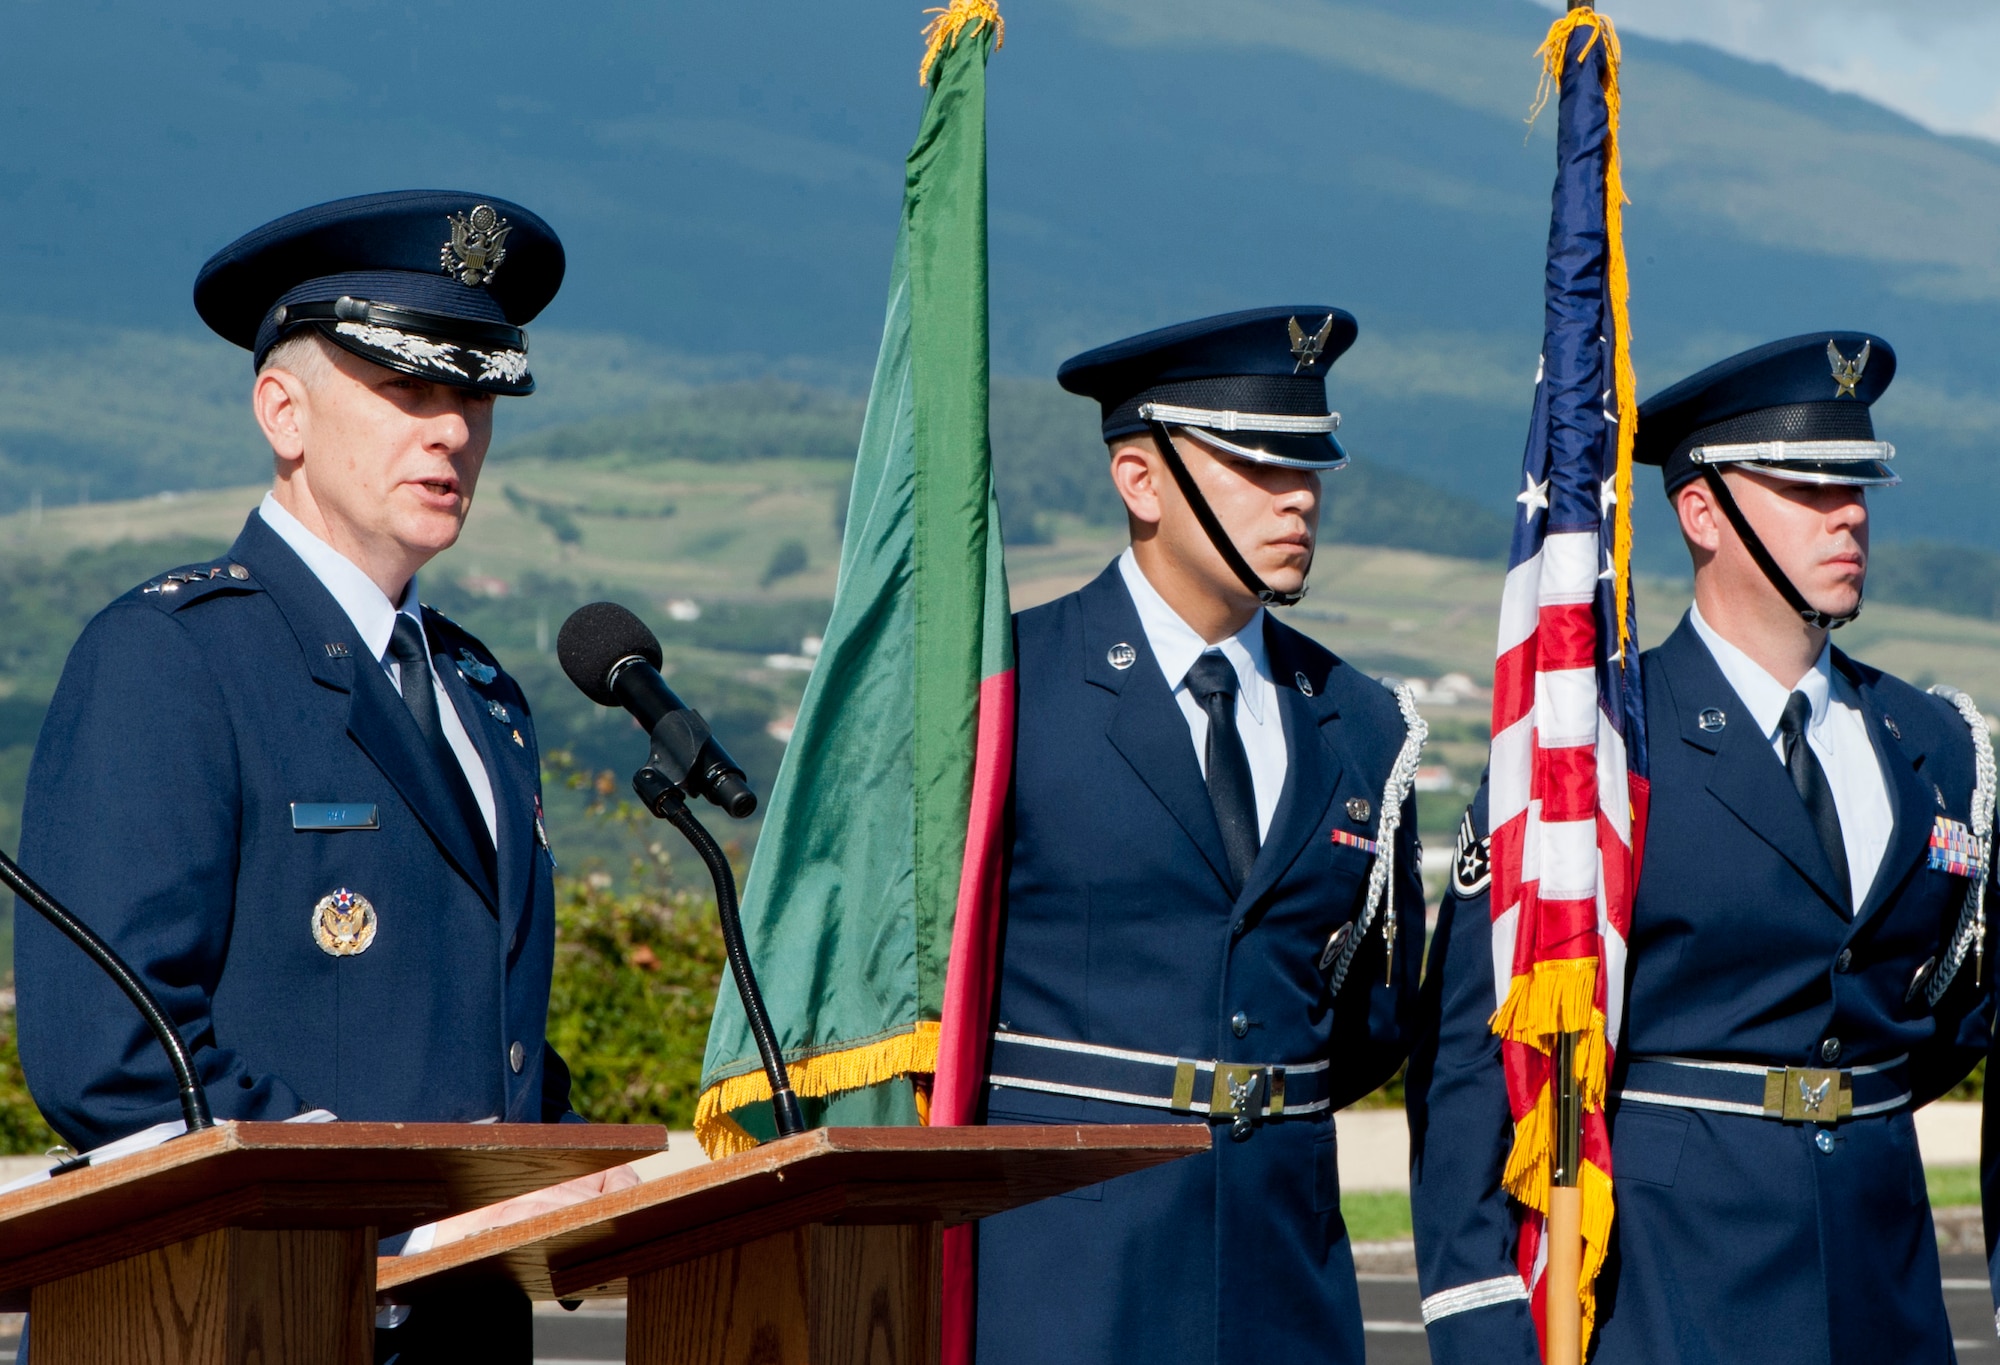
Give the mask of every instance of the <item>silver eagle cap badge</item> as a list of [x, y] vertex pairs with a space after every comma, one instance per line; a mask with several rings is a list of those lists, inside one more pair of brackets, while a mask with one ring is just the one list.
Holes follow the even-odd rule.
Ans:
[[1837, 385], [1836, 397], [1857, 397], [1856, 387], [1864, 372], [1872, 351], [1872, 341], [1864, 340], [1863, 346], [1852, 361], [1844, 357], [1835, 342], [1830, 339], [1827, 348], [1832, 375]]
[[1288, 321], [1288, 332], [1291, 352], [1295, 358], [1295, 374], [1310, 366], [1318, 360], [1328, 342], [1334, 322], [1334, 315], [1328, 314], [1316, 334], [1308, 335], [1295, 316]]
[[467, 286], [477, 287], [489, 283], [506, 257], [505, 240], [512, 226], [489, 205], [482, 204], [473, 208], [469, 214], [453, 214], [448, 217], [451, 235], [440, 251], [441, 268]]

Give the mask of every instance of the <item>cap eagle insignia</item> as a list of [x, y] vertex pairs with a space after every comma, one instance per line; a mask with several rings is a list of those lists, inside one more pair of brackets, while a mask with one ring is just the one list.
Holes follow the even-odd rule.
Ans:
[[472, 209], [470, 214], [449, 214], [451, 237], [440, 250], [441, 269], [467, 286], [478, 287], [489, 282], [506, 257], [504, 242], [512, 226], [490, 206], [482, 204]]
[[1857, 397], [1856, 387], [1862, 376], [1871, 354], [1872, 341], [1864, 340], [1863, 346], [1851, 362], [1845, 358], [1834, 341], [1830, 339], [1827, 348], [1832, 374], [1837, 386], [1836, 397]]
[[1309, 336], [1304, 330], [1295, 316], [1288, 320], [1288, 330], [1291, 351], [1296, 361], [1294, 373], [1298, 373], [1318, 360], [1328, 342], [1334, 322], [1333, 314], [1328, 314], [1317, 333]]

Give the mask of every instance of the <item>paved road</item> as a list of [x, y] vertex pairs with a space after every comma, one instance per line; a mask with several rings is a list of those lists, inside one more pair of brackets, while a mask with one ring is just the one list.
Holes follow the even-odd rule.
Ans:
[[[1370, 1365], [1428, 1365], [1429, 1357], [1418, 1313], [1419, 1295], [1414, 1275], [1365, 1275], [1360, 1285]], [[594, 1365], [623, 1360], [623, 1314], [588, 1307], [574, 1314], [537, 1310], [536, 1343], [538, 1365]], [[1945, 1257], [1944, 1285], [1960, 1358], [1971, 1365], [1984, 1359], [2000, 1363], [1993, 1324], [1993, 1311], [1982, 1260], [1974, 1255]]]

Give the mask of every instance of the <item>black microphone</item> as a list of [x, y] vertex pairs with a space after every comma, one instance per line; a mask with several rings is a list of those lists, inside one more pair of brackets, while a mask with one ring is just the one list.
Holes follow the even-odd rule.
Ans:
[[568, 678], [597, 704], [626, 709], [655, 740], [655, 764], [684, 795], [701, 795], [737, 820], [754, 813], [758, 801], [743, 772], [714, 737], [706, 721], [675, 694], [658, 671], [664, 657], [656, 636], [636, 615], [618, 604], [598, 601], [578, 609], [559, 627], [557, 657]]
[[190, 1132], [215, 1126], [214, 1121], [191, 1055], [156, 997], [140, 978], [106, 942], [26, 874], [11, 858], [0, 852], [0, 880], [89, 956], [135, 1005], [167, 1057], [177, 1083], [184, 1122]]
[[622, 706], [646, 728], [652, 740], [648, 763], [633, 776], [633, 787], [652, 814], [672, 824], [690, 841], [707, 867], [715, 888], [719, 921], [732, 974], [771, 1088], [774, 1123], [781, 1137], [804, 1132], [804, 1117], [753, 971], [742, 926], [733, 871], [725, 853], [683, 799], [697, 792], [738, 819], [751, 815], [758, 803], [739, 769], [713, 737], [705, 721], [675, 695], [658, 672], [663, 657], [657, 638], [632, 612], [617, 604], [599, 601], [576, 610], [560, 627], [557, 645], [559, 662], [574, 684], [600, 706]]

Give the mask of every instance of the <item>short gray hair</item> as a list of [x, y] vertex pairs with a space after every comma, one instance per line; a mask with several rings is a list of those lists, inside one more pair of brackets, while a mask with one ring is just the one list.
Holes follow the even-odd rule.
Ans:
[[274, 345], [266, 355], [258, 370], [259, 375], [273, 369], [282, 369], [296, 377], [310, 390], [316, 387], [334, 371], [330, 345], [315, 328], [309, 326], [300, 329]]

